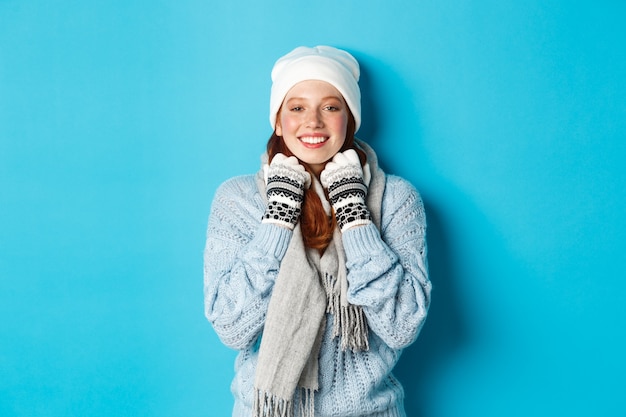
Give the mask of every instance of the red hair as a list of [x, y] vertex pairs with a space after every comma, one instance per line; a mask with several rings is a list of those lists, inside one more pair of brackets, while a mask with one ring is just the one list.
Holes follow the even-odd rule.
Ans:
[[[311, 187], [305, 191], [300, 222], [304, 243], [306, 247], [313, 248], [323, 252], [327, 247], [332, 239], [334, 229], [336, 225], [335, 215], [327, 216], [322, 205], [320, 198], [313, 188]], [[364, 151], [355, 145], [355, 119], [349, 111], [349, 116], [346, 131], [346, 139], [339, 153], [353, 148], [359, 156], [360, 161], [363, 166], [366, 162], [366, 156]], [[270, 162], [277, 153], [281, 153], [287, 156], [293, 155], [285, 144], [282, 137], [277, 135], [275, 131], [268, 141], [267, 146], [268, 162]], [[302, 161], [300, 162], [313, 178], [315, 175], [310, 167]]]

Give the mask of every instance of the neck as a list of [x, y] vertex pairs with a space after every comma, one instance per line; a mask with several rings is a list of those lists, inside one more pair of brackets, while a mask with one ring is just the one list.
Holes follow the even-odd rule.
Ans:
[[319, 180], [321, 172], [324, 170], [325, 166], [325, 164], [313, 164], [315, 165], [310, 164], [308, 165], [310, 169], [312, 174], [314, 174]]

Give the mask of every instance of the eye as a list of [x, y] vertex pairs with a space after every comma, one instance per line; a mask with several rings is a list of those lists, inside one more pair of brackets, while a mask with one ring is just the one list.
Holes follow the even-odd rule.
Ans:
[[343, 108], [342, 104], [337, 100], [333, 99], [326, 101], [326, 102], [322, 108], [326, 111], [333, 112], [337, 112], [342, 110]]
[[294, 106], [290, 108], [290, 111], [295, 112], [299, 112], [303, 110], [303, 107], [299, 106]]

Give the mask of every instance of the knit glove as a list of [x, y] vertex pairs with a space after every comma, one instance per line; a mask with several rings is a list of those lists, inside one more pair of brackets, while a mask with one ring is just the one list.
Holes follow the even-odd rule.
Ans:
[[310, 175], [294, 156], [288, 157], [278, 152], [274, 157], [269, 165], [264, 165], [264, 170], [268, 205], [263, 216], [262, 223], [274, 223], [288, 228], [293, 230], [300, 216], [304, 192], [304, 189], [310, 185]]
[[330, 162], [327, 163], [320, 176], [321, 183], [328, 191], [330, 202], [334, 210], [337, 221], [341, 231], [343, 232], [354, 226], [367, 224], [371, 223], [371, 216], [366, 204], [365, 200], [367, 192], [367, 187], [364, 178], [364, 173], [360, 163], [359, 158], [355, 150], [350, 149], [342, 153], [337, 153]]

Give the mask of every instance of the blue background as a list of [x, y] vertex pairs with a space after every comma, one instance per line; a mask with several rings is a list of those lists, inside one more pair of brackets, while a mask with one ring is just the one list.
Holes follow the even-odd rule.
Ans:
[[202, 258], [206, 222], [214, 189], [227, 177], [256, 171], [270, 128], [267, 114], [271, 67], [275, 59], [298, 45], [330, 44], [349, 50], [361, 61], [364, 120], [360, 135], [376, 148], [387, 171], [409, 178], [423, 193], [429, 222], [430, 267], [434, 288], [431, 315], [417, 343], [406, 350], [396, 372], [406, 387], [408, 417], [509, 416], [626, 416], [626, 331], [625, 217], [626, 151], [626, 3], [622, 1], [503, 0], [252, 2], [192, 0], [103, 2], [0, 0], [0, 416], [228, 416], [233, 402], [229, 390], [235, 352], [223, 347], [203, 315]]

